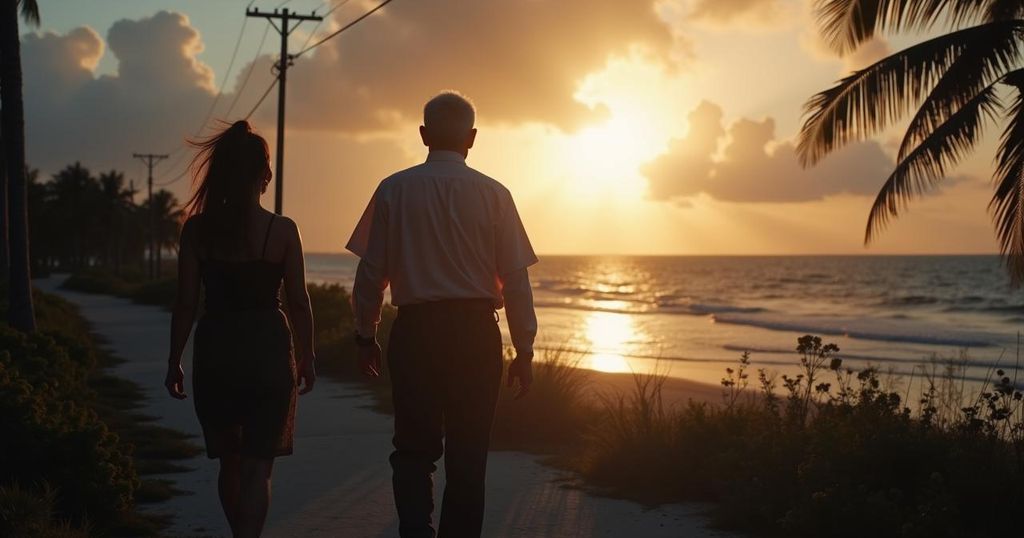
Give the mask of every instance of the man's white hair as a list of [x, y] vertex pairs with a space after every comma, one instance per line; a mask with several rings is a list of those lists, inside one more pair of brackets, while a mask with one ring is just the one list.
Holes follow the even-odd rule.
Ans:
[[464, 141], [475, 124], [475, 107], [467, 97], [454, 90], [447, 90], [440, 93], [428, 101], [424, 107], [424, 126], [435, 143], [446, 145], [458, 145]]

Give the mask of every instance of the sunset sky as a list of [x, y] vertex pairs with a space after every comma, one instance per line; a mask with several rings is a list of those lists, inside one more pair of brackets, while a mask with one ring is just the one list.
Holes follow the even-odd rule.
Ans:
[[[376, 183], [391, 172], [419, 162], [425, 155], [416, 130], [422, 103], [440, 89], [457, 88], [476, 101], [480, 133], [468, 163], [510, 187], [538, 253], [552, 254], [976, 253], [997, 250], [987, 210], [992, 160], [1001, 126], [992, 126], [978, 152], [953, 173], [940, 191], [919, 201], [866, 251], [862, 243], [864, 224], [874, 194], [891, 169], [900, 130], [846, 148], [810, 171], [801, 169], [793, 152], [804, 101], [851, 70], [922, 38], [914, 35], [875, 40], [845, 59], [834, 56], [818, 39], [807, 0], [397, 0], [359, 25], [299, 59], [289, 73], [285, 209], [301, 226], [308, 251], [340, 251]], [[132, 1], [92, 0], [67, 3], [41, 2], [43, 26], [23, 40], [29, 163], [47, 175], [76, 159], [93, 170], [122, 169], [142, 188], [146, 169], [130, 158], [132, 151], [173, 153], [158, 169], [158, 183], [178, 177], [188, 159], [180, 141], [195, 133], [220, 89], [214, 117], [234, 120], [246, 114], [273, 79], [269, 68], [280, 41], [272, 28], [260, 56], [256, 56], [267, 22], [249, 19], [233, 69], [227, 72], [247, 0]], [[350, 0], [316, 31], [321, 34], [359, 16], [378, 0]], [[253, 121], [274, 146], [276, 92], [256, 113]], [[303, 12], [338, 1], [294, 0], [287, 6]], [[292, 51], [300, 48], [314, 26], [307, 22], [292, 37]], [[168, 187], [185, 200], [191, 184], [186, 177]], [[252, 74], [230, 115], [225, 116], [254, 60]], [[274, 8], [281, 0], [257, 0], [256, 7]]]

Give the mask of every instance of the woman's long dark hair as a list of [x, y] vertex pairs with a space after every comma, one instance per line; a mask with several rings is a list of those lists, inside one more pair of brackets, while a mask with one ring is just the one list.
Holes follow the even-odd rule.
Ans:
[[254, 132], [248, 121], [240, 120], [218, 133], [208, 138], [188, 141], [190, 145], [199, 150], [190, 167], [194, 175], [195, 192], [186, 206], [188, 216], [199, 215], [199, 243], [209, 253], [215, 251], [222, 255], [236, 257], [250, 255], [249, 220], [252, 199], [255, 189], [261, 188], [261, 183], [268, 180], [270, 172], [268, 146], [265, 139]]

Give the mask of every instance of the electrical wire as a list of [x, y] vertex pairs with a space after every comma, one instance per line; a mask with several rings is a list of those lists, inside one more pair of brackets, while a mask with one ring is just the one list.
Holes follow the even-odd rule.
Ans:
[[300, 48], [300, 50], [304, 50], [312, 40], [316, 33], [316, 32], [322, 24], [333, 12], [347, 4], [351, 0], [341, 0], [341, 1], [328, 10], [323, 16], [323, 18], [319, 21], [316, 24], [310, 32], [306, 40]]
[[271, 28], [270, 24], [267, 24], [254, 58], [232, 102], [224, 114], [224, 117], [228, 117], [234, 109], [246, 87], [248, 83], [256, 65], [256, 61], [259, 57], [262, 51]]
[[307, 52], [319, 46], [350, 28], [384, 7], [394, 0], [383, 0], [382, 2], [356, 19], [321, 39], [312, 45], [306, 47], [290, 57], [293, 59], [298, 58]]
[[244, 119], [248, 120], [256, 111], [262, 104], [271, 91], [276, 87], [280, 80], [278, 75], [272, 82], [257, 102], [245, 117]]
[[[276, 76], [272, 82], [261, 96], [257, 102], [245, 117], [244, 119], [247, 120], [253, 115], [262, 104], [266, 98], [277, 85], [279, 81], [279, 77]], [[174, 177], [163, 182], [154, 182], [154, 186], [161, 187], [170, 185], [176, 182], [185, 176], [189, 171], [190, 166], [185, 166], [187, 167]], [[180, 158], [178, 160], [180, 163]]]

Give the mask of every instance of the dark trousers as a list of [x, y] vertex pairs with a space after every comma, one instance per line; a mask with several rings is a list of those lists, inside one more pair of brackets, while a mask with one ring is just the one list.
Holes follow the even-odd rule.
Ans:
[[400, 520], [400, 537], [405, 538], [435, 537], [431, 519], [434, 507], [432, 474], [441, 455], [445, 456], [446, 481], [437, 536], [444, 538], [475, 538], [480, 536], [483, 518], [486, 466], [490, 433], [502, 374], [502, 342], [491, 301], [461, 300], [401, 306], [389, 340], [388, 361], [392, 383], [395, 418], [394, 451], [390, 457], [396, 506]]

